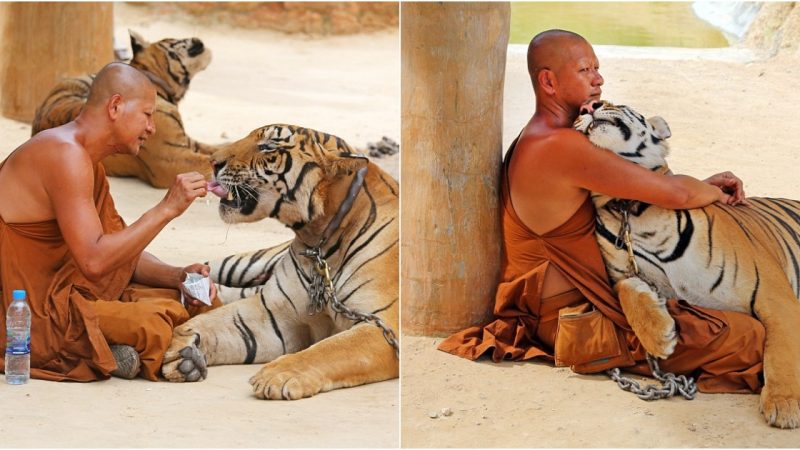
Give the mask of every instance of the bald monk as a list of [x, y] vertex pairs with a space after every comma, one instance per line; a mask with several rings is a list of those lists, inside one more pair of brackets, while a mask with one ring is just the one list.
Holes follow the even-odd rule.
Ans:
[[[638, 200], [665, 208], [682, 209], [702, 207], [718, 201], [734, 205], [746, 201], [741, 181], [727, 171], [702, 181], [683, 175], [664, 175], [652, 172], [593, 145], [584, 135], [571, 129], [582, 105], [600, 100], [603, 82], [592, 46], [580, 35], [560, 30], [550, 30], [533, 37], [528, 50], [528, 66], [536, 98], [536, 111], [504, 158], [501, 195], [504, 260], [494, 306], [495, 321], [481, 327], [473, 327], [444, 340], [439, 349], [474, 360], [489, 351], [494, 361], [539, 358], [571, 367], [577, 373], [594, 373], [618, 366], [635, 373], [650, 375], [643, 348], [630, 327], [613, 292], [594, 236], [595, 212], [589, 193], [594, 191], [618, 198]], [[701, 392], [758, 392], [762, 385], [760, 379], [765, 334], [762, 324], [748, 315], [699, 308], [671, 299], [667, 306], [676, 323], [679, 336], [674, 353], [660, 364], [663, 370], [695, 376]]]
[[[111, 154], [137, 154], [144, 141], [156, 131], [153, 120], [156, 92], [150, 81], [136, 69], [121, 63], [110, 63], [97, 74], [87, 102], [77, 119], [64, 125], [38, 134], [15, 150], [0, 166], [0, 264], [0, 297], [6, 311], [15, 289], [26, 289], [32, 313], [31, 340], [31, 377], [40, 379], [86, 381], [108, 378], [109, 374], [131, 379], [137, 375], [155, 381], [174, 328], [202, 309], [195, 298], [187, 309], [179, 302], [178, 290], [188, 271], [208, 275], [209, 267], [197, 263], [184, 268], [167, 265], [143, 250], [166, 224], [184, 212], [195, 198], [206, 196], [206, 182], [200, 173], [179, 174], [163, 200], [128, 227], [115, 209], [101, 160]], [[6, 340], [4, 325], [0, 329], [0, 343]]]

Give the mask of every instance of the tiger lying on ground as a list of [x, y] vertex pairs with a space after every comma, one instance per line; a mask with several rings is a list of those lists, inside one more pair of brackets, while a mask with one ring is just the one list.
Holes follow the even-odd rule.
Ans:
[[[800, 201], [774, 198], [747, 198], [752, 207], [733, 207], [718, 203], [692, 210], [670, 210], [633, 201], [629, 216], [635, 259], [640, 270], [638, 278], [628, 278], [629, 261], [625, 247], [618, 249], [615, 245], [622, 221], [620, 212], [614, 206], [619, 200], [593, 193], [592, 198], [598, 213], [597, 237], [609, 276], [616, 285], [622, 307], [636, 335], [651, 354], [665, 359], [673, 352], [677, 339], [674, 321], [668, 314], [664, 304], [666, 298], [680, 298], [698, 306], [749, 313], [758, 318], [766, 329], [764, 364], [765, 385], [761, 394], [760, 410], [771, 425], [783, 428], [800, 427], [800, 241]], [[586, 134], [593, 143], [653, 171], [669, 172], [665, 158], [669, 149], [665, 141], [671, 134], [665, 121], [659, 117], [647, 119], [626, 106], [597, 102], [592, 113], [583, 114], [575, 121], [575, 128]]]
[[[178, 173], [194, 171], [210, 176], [209, 155], [215, 151], [216, 147], [203, 144], [192, 139], [185, 133], [177, 103], [186, 95], [192, 77], [207, 67], [212, 55], [199, 38], [166, 39], [150, 44], [135, 32], [129, 31], [133, 55], [130, 65], [144, 72], [157, 88], [156, 112], [154, 118], [156, 133], [145, 142], [137, 156], [127, 155], [112, 155], [102, 160], [108, 176], [134, 176], [158, 188], [166, 188], [172, 185]], [[37, 110], [32, 126], [32, 134], [67, 123], [77, 117], [88, 96], [95, 75], [64, 79], [55, 87]]]
[[333, 310], [330, 303], [323, 304], [320, 311], [313, 313], [309, 292], [314, 284], [315, 264], [305, 253], [321, 243], [321, 256], [327, 261], [337, 297], [349, 309], [377, 315], [396, 332], [398, 321], [398, 183], [377, 166], [357, 154], [341, 138], [292, 125], [269, 125], [251, 132], [247, 137], [212, 154], [215, 177], [209, 188], [221, 198], [219, 212], [225, 223], [250, 222], [271, 216], [294, 230], [296, 237], [290, 242], [247, 255], [230, 257], [212, 265], [212, 277], [222, 285], [218, 293], [226, 306], [196, 317], [176, 328], [161, 370], [169, 381], [197, 381], [205, 378], [208, 365], [266, 363], [250, 381], [257, 397], [267, 399], [297, 399], [330, 390], [398, 377], [398, 362], [394, 350], [374, 323], [351, 319]]

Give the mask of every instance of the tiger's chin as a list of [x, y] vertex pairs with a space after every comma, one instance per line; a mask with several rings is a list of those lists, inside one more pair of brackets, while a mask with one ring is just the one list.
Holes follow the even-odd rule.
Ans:
[[257, 193], [248, 193], [247, 197], [242, 197], [235, 195], [231, 195], [225, 198], [220, 198], [219, 215], [223, 222], [228, 223], [236, 223], [255, 222], [267, 217], [268, 213], [265, 207], [259, 207], [259, 197]]

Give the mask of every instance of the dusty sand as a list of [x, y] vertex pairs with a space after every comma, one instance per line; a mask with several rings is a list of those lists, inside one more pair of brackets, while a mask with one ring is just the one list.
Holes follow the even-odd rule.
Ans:
[[[759, 414], [757, 395], [698, 395], [694, 401], [675, 399], [648, 403], [620, 390], [605, 376], [583, 376], [541, 363], [493, 363], [489, 360], [472, 362], [435, 350], [442, 338], [405, 337], [403, 342], [401, 436], [403, 446], [414, 447], [795, 447], [800, 445], [800, 430], [786, 431], [768, 427]], [[677, 172], [704, 178], [721, 170], [731, 170], [745, 181], [747, 195], [800, 198], [800, 185], [795, 174], [800, 158], [795, 116], [800, 94], [795, 86], [798, 76], [797, 61], [781, 60], [749, 62], [752, 55], [745, 51], [700, 51], [665, 49], [643, 51], [614, 47], [597, 48], [605, 81], [604, 98], [635, 107], [645, 115], [662, 115], [672, 129], [670, 165]], [[509, 51], [505, 90], [504, 140], [507, 147], [527, 121], [533, 109], [533, 96], [525, 65], [524, 48], [512, 47]], [[443, 408], [451, 408], [452, 416], [430, 418]]]
[[[143, 380], [126, 381], [118, 379], [88, 384], [33, 381], [21, 388], [0, 382], [0, 396], [3, 400], [0, 427], [3, 447], [396, 447], [399, 443], [398, 380], [390, 381], [328, 393], [296, 402], [264, 402], [252, 397], [247, 379], [258, 370], [258, 365], [212, 367], [205, 382], [184, 384], [154, 383]], [[385, 135], [399, 140], [399, 37], [397, 32], [318, 39], [291, 37], [269, 31], [235, 30], [226, 26], [197, 26], [167, 18], [148, 17], [145, 9], [117, 3], [115, 7], [115, 37], [127, 43], [127, 28], [133, 28], [152, 41], [167, 37], [199, 36], [214, 53], [210, 66], [195, 78], [180, 108], [189, 135], [208, 144], [236, 140], [255, 128], [271, 123], [293, 123], [333, 133], [359, 148]], [[290, 231], [275, 221], [229, 226], [218, 220], [216, 199], [199, 200], [155, 239], [147, 250], [171, 264], [181, 265], [278, 244], [293, 237]], [[111, 189], [121, 215], [130, 223], [162, 198], [166, 191], [154, 189], [135, 179], [111, 178]], [[29, 125], [0, 118], [0, 159], [29, 137]], [[377, 162], [397, 178], [398, 155]]]

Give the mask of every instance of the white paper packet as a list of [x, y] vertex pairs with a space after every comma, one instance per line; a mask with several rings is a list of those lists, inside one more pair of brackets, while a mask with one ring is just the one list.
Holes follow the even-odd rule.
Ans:
[[[211, 301], [209, 297], [210, 279], [198, 273], [187, 273], [186, 279], [183, 283], [184, 289], [196, 299], [207, 305], [211, 306]], [[181, 303], [185, 305], [185, 297], [183, 291], [181, 291]]]

